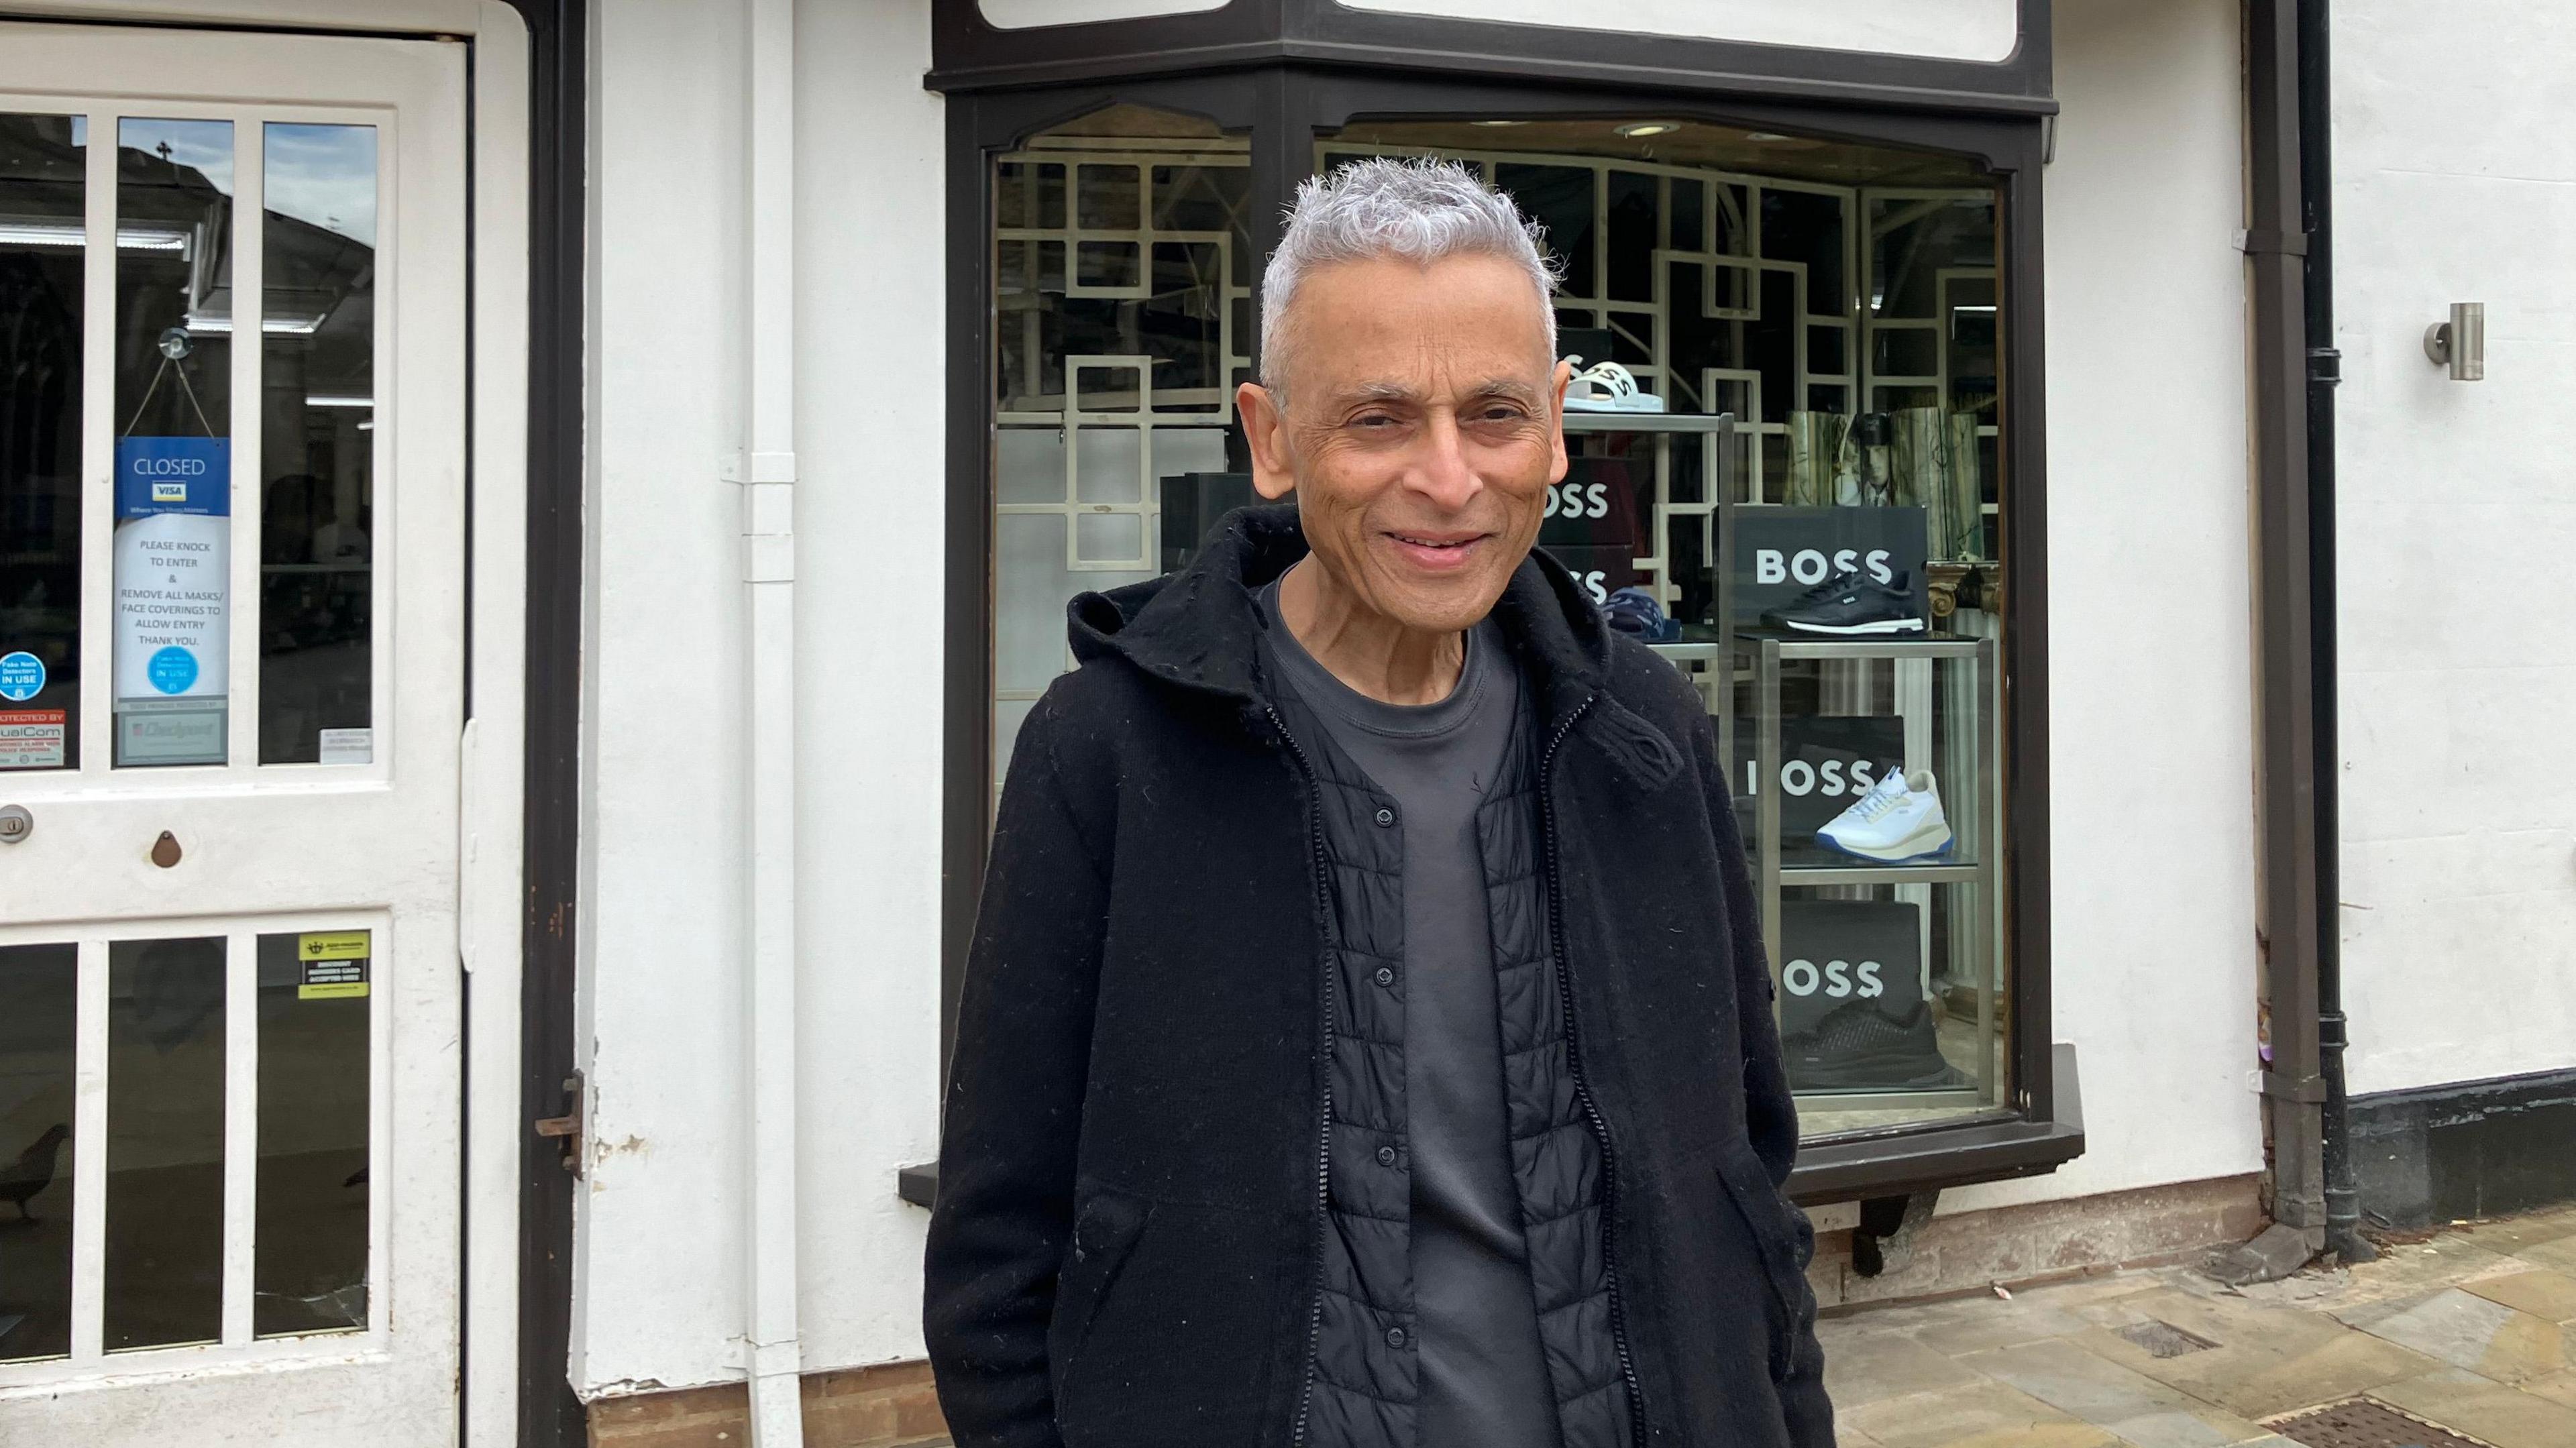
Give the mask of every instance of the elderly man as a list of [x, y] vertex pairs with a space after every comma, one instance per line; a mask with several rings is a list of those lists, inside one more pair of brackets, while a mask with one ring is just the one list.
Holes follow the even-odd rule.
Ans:
[[943, 1407], [963, 1448], [1831, 1448], [1802, 1217], [1780, 1194], [1796, 1142], [1744, 857], [1700, 698], [1672, 667], [1610, 630], [1568, 574], [1532, 551], [1548, 487], [1567, 471], [1547, 266], [1513, 204], [1450, 164], [1364, 161], [1305, 185], [1265, 279], [1263, 381], [1238, 395], [1260, 493], [1296, 504], [1233, 514], [1183, 573], [1073, 602], [1075, 671], [1056, 682], [1017, 736], [962, 1000], [927, 1263], [926, 1329]]

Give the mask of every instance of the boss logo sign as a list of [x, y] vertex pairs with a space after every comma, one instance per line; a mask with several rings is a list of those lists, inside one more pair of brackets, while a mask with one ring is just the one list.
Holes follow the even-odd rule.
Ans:
[[1782, 900], [1779, 1003], [1783, 1033], [1811, 1032], [1834, 1011], [1868, 1011], [1899, 1022], [1909, 1017], [1923, 999], [1922, 908], [1909, 901]]
[[1926, 510], [1906, 507], [1785, 507], [1729, 506], [1722, 520], [1733, 536], [1726, 546], [1733, 620], [1749, 626], [1763, 611], [1785, 603], [1828, 579], [1858, 574], [1892, 586], [1902, 576], [1920, 614], [1929, 616], [1925, 562], [1928, 552]]
[[1830, 576], [1845, 576], [1864, 571], [1883, 585], [1894, 582], [1897, 569], [1890, 565], [1893, 555], [1888, 549], [1859, 550], [1842, 548], [1829, 554], [1819, 549], [1804, 549], [1791, 553], [1773, 547], [1755, 550], [1755, 582], [1762, 584], [1778, 584], [1794, 579], [1798, 584], [1812, 586]]
[[1802, 958], [1789, 961], [1783, 968], [1782, 985], [1791, 995], [1803, 998], [1820, 995], [1833, 999], [1857, 998], [1874, 999], [1886, 994], [1881, 961], [1869, 960], [1855, 963], [1840, 959], [1828, 960], [1820, 967], [1816, 962]]
[[1608, 518], [1610, 511], [1609, 487], [1604, 483], [1569, 482], [1549, 487], [1545, 499], [1542, 517], [1547, 519], [1564, 518], [1571, 520]]
[[[1824, 716], [1793, 714], [1781, 719], [1781, 754], [1776, 764], [1782, 841], [1792, 853], [1813, 850], [1813, 834], [1889, 773], [1902, 770], [1905, 753], [1904, 720], [1891, 716]], [[1741, 717], [1735, 723], [1735, 774], [1739, 801], [1750, 806], [1774, 786], [1756, 758], [1758, 721]]]
[[[1827, 757], [1812, 761], [1792, 758], [1782, 765], [1779, 772], [1781, 789], [1789, 797], [1804, 798], [1821, 793], [1826, 798], [1854, 797], [1867, 793], [1876, 784], [1876, 775], [1901, 767], [1901, 761], [1875, 762], [1866, 758], [1847, 759]], [[1749, 760], [1744, 764], [1745, 794], [1757, 795], [1762, 787], [1758, 763]]]

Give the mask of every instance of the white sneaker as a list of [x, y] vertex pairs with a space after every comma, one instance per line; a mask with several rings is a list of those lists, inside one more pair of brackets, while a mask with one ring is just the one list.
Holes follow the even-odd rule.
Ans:
[[[1635, 377], [1621, 364], [1605, 361], [1574, 374], [1568, 383], [1564, 404], [1567, 410], [1660, 413], [1665, 412], [1665, 401], [1660, 397], [1639, 391]], [[1578, 356], [1566, 359], [1578, 363], [1583, 359]]]
[[1872, 861], [1893, 864], [1947, 856], [1953, 841], [1932, 772], [1918, 771], [1909, 776], [1893, 769], [1860, 799], [1817, 831], [1817, 841], [1838, 851]]

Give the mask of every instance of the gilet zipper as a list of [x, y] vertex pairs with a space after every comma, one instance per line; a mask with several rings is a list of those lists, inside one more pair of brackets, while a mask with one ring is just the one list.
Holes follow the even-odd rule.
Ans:
[[1646, 1442], [1645, 1404], [1627, 1334], [1615, 1252], [1617, 1182], [1614, 1151], [1606, 1123], [1596, 1105], [1583, 1070], [1575, 1013], [1575, 1000], [1564, 943], [1562, 890], [1555, 816], [1549, 782], [1554, 758], [1564, 739], [1593, 704], [1588, 696], [1553, 732], [1541, 757], [1538, 779], [1549, 901], [1548, 929], [1566, 1035], [1568, 1063], [1580, 1103], [1601, 1155], [1602, 1247], [1614, 1347], [1631, 1408], [1631, 1438], [1638, 1446]]
[[1265, 703], [1269, 724], [1294, 759], [1306, 785], [1312, 880], [1324, 942], [1321, 971], [1319, 1038], [1321, 1046], [1314, 1213], [1313, 1258], [1308, 1341], [1291, 1445], [1302, 1445], [1305, 1441], [1319, 1356], [1326, 1235], [1329, 1230], [1329, 1180], [1333, 1109], [1332, 1085], [1336, 1036], [1335, 944], [1328, 854], [1320, 812], [1320, 790], [1312, 764], [1276, 711]]

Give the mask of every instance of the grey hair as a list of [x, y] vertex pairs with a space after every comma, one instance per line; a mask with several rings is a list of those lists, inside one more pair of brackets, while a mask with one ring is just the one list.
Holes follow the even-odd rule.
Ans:
[[1393, 256], [1424, 264], [1459, 255], [1492, 255], [1519, 265], [1537, 290], [1546, 326], [1550, 361], [1555, 360], [1556, 320], [1551, 300], [1560, 278], [1542, 250], [1544, 228], [1524, 217], [1512, 199], [1490, 187], [1465, 165], [1442, 159], [1374, 157], [1353, 161], [1301, 183], [1279, 246], [1268, 262], [1263, 278], [1260, 383], [1284, 400], [1287, 311], [1306, 278], [1316, 267]]

